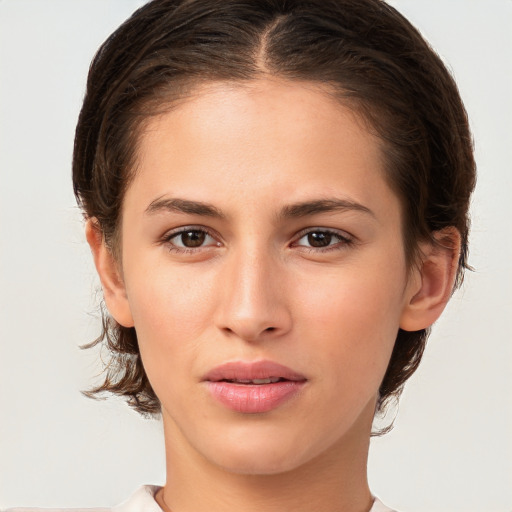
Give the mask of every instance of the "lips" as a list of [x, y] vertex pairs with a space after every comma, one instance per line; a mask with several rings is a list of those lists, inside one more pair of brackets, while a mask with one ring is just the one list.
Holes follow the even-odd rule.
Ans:
[[268, 412], [280, 406], [298, 394], [307, 381], [306, 377], [294, 371], [287, 367], [271, 361], [245, 362], [228, 362], [213, 369], [203, 378], [213, 398], [226, 407], [236, 412], [253, 414]]

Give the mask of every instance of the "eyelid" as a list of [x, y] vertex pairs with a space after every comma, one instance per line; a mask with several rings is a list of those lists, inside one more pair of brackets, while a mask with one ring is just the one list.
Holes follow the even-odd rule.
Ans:
[[[297, 247], [307, 250], [311, 250], [317, 252], [339, 249], [339, 243], [343, 246], [351, 245], [356, 242], [356, 238], [352, 235], [345, 231], [333, 228], [321, 227], [309, 227], [311, 228], [306, 228], [297, 233], [291, 245]], [[340, 240], [337, 244], [321, 247], [310, 247], [303, 245], [298, 245], [298, 241], [311, 233], [327, 233], [336, 237]]]
[[[215, 231], [205, 226], [201, 225], [185, 225], [166, 231], [164, 235], [160, 238], [159, 242], [170, 245], [177, 250], [188, 251], [196, 251], [210, 247], [217, 247], [222, 244], [220, 235]], [[178, 246], [172, 243], [172, 239], [180, 235], [189, 231], [198, 231], [203, 232], [218, 242], [214, 246], [213, 244], [191, 248], [184, 247]]]

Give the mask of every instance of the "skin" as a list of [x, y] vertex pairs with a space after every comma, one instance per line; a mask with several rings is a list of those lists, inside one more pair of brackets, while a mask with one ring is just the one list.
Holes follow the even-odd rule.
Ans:
[[[451, 240], [453, 249], [422, 245], [423, 261], [411, 269], [405, 262], [400, 201], [385, 181], [380, 141], [367, 132], [357, 116], [312, 84], [263, 79], [241, 86], [223, 83], [206, 85], [173, 110], [149, 121], [140, 139], [136, 176], [125, 195], [122, 213], [121, 261], [114, 261], [92, 219], [86, 228], [111, 314], [123, 325], [136, 327], [144, 367], [161, 404], [165, 432], [168, 480], [157, 498], [163, 509], [179, 512], [235, 510], [254, 511], [369, 511], [372, 503], [366, 475], [368, 445], [378, 390], [388, 364], [398, 328], [417, 330], [431, 325], [442, 311], [451, 293], [458, 250], [455, 230], [441, 234]], [[264, 359], [278, 362], [307, 377], [302, 392], [269, 413], [243, 414], [228, 409], [213, 399], [203, 381], [205, 373], [227, 361], [256, 361]], [[213, 211], [181, 211], [175, 199], [210, 205]], [[342, 201], [345, 207], [324, 209], [325, 201]], [[201, 241], [192, 248], [184, 228]], [[309, 211], [291, 206], [314, 202]], [[319, 237], [328, 244], [324, 247], [312, 246]]]

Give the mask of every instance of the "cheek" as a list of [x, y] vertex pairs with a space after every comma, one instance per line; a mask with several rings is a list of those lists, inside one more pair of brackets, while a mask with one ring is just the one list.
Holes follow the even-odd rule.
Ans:
[[400, 265], [387, 267], [385, 272], [381, 272], [378, 266], [367, 265], [359, 268], [345, 268], [329, 276], [308, 280], [302, 289], [299, 303], [302, 311], [298, 316], [303, 318], [302, 327], [306, 332], [305, 338], [317, 340], [317, 355], [321, 360], [324, 367], [331, 361], [335, 361], [333, 379], [346, 379], [350, 375], [377, 381], [382, 378], [388, 364], [397, 334], [403, 305], [404, 267]]
[[[214, 301], [212, 297], [214, 290], [198, 273], [193, 274], [185, 271], [170, 271], [167, 266], [151, 265], [139, 265], [130, 269], [130, 279], [126, 284], [127, 293], [143, 358], [145, 364], [152, 362], [160, 366], [179, 361], [181, 356], [186, 355], [198, 345], [202, 334], [207, 327], [206, 319], [211, 318], [211, 308]], [[150, 269], [141, 273], [140, 268]]]
[[210, 318], [209, 303], [205, 299], [205, 290], [181, 272], [175, 273], [165, 272], [154, 266], [150, 272], [133, 280], [126, 286], [138, 340], [141, 357], [147, 376], [165, 410], [171, 402], [176, 410], [180, 411], [181, 397], [194, 391], [194, 380], [189, 377], [196, 374], [195, 362], [204, 349], [201, 340], [205, 339], [204, 332], [206, 328], [205, 319]]

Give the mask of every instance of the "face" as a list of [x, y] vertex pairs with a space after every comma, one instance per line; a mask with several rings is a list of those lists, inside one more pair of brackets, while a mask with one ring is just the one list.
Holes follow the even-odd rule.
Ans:
[[150, 121], [140, 139], [137, 173], [126, 194], [122, 214], [122, 297], [110, 309], [121, 323], [135, 326], [146, 372], [162, 406], [167, 441], [175, 451], [192, 455], [234, 472], [266, 474], [289, 470], [320, 458], [345, 453], [354, 445], [367, 443], [379, 386], [385, 372], [398, 330], [414, 291], [404, 258], [400, 202], [385, 181], [380, 142], [368, 133], [356, 116], [313, 85], [263, 80], [244, 85], [217, 84], [206, 86], [174, 110]]

